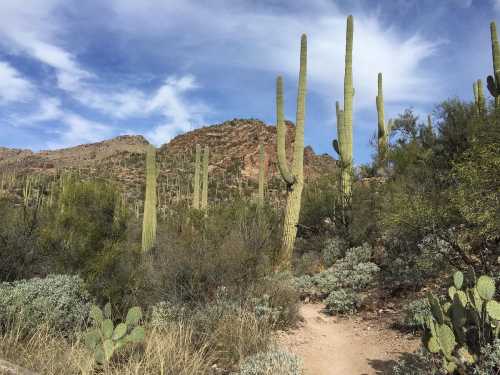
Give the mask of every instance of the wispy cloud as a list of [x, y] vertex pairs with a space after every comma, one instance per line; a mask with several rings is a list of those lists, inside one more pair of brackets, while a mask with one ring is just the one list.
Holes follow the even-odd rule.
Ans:
[[14, 68], [6, 62], [0, 61], [0, 104], [7, 104], [13, 102], [20, 102], [28, 100], [33, 97], [34, 86], [32, 85], [30, 81], [25, 78]]

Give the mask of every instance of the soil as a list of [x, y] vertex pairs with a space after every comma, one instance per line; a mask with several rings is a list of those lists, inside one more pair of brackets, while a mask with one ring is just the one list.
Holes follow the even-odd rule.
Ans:
[[390, 374], [395, 361], [404, 353], [410, 353], [416, 350], [420, 344], [419, 338], [390, 328], [390, 322], [386, 319], [342, 318], [328, 316], [321, 311], [325, 306], [318, 304], [303, 304], [300, 310], [304, 320], [298, 328], [280, 335], [279, 341], [287, 350], [300, 356], [303, 361], [306, 375], [357, 375]]

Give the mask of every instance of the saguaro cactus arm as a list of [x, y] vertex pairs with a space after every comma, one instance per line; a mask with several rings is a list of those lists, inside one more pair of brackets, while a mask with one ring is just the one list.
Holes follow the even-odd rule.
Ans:
[[497, 107], [500, 104], [498, 98], [500, 91], [500, 47], [499, 45], [495, 22], [491, 22], [490, 25], [491, 40], [492, 48], [493, 72], [493, 76], [491, 75], [487, 77], [487, 87], [491, 95], [495, 97], [495, 103]]
[[292, 185], [295, 181], [295, 177], [291, 174], [286, 156], [286, 127], [284, 119], [283, 87], [283, 79], [280, 75], [276, 81], [276, 97], [277, 119], [277, 146], [278, 166], [281, 175], [284, 180], [288, 185]]
[[306, 74], [307, 70], [307, 38], [304, 33], [301, 37], [300, 65], [296, 114], [296, 122], [295, 137], [293, 159], [292, 172], [295, 178], [302, 178], [303, 172], [304, 144], [304, 133], [305, 111], [306, 90], [307, 78]]

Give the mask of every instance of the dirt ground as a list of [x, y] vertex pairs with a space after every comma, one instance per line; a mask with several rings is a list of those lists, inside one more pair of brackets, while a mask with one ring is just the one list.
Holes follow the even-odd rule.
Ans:
[[304, 304], [301, 308], [301, 313], [304, 319], [299, 328], [279, 335], [279, 343], [288, 350], [298, 355], [303, 359], [306, 375], [358, 375], [391, 374], [391, 369], [398, 357], [404, 353], [413, 352], [420, 344], [420, 340], [409, 334], [405, 334], [390, 328], [387, 321], [374, 319], [366, 320], [359, 318], [340, 318], [327, 316], [321, 312], [323, 305], [317, 304]]

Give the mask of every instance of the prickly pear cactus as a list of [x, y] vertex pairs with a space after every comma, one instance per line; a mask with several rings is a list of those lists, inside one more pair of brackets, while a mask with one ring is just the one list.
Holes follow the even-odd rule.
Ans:
[[481, 348], [500, 337], [500, 303], [493, 299], [496, 293], [494, 280], [488, 276], [481, 276], [477, 281], [475, 286], [466, 290], [462, 290], [464, 283], [464, 275], [460, 272], [456, 272], [453, 276], [453, 284], [448, 290], [449, 302], [441, 303], [440, 299], [431, 294], [428, 298], [431, 312], [426, 318], [426, 331], [423, 339], [425, 346], [431, 353], [440, 354], [442, 358], [443, 368], [447, 373], [452, 374], [457, 372], [461, 374], [469, 373], [471, 366], [481, 361]]
[[138, 325], [142, 317], [142, 312], [140, 307], [133, 307], [129, 310], [124, 323], [120, 323], [115, 326], [111, 318], [111, 306], [108, 302], [104, 308], [104, 311], [95, 305], [91, 307], [90, 314], [93, 323], [93, 327], [86, 333], [84, 339], [86, 347], [94, 353], [94, 357], [97, 363], [101, 365], [108, 363], [116, 350], [128, 343], [138, 343], [144, 341], [145, 332], [143, 327]]

